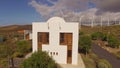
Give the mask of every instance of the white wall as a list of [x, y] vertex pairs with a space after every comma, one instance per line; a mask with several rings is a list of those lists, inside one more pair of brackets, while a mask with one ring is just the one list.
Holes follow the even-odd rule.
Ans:
[[[47, 51], [49, 54], [49, 55], [53, 57], [54, 59], [57, 63], [66, 64], [67, 58], [66, 60], [67, 56], [66, 53], [67, 55], [67, 46], [56, 46], [52, 47], [51, 45], [43, 45], [42, 49], [43, 51]], [[55, 55], [53, 55], [53, 54], [55, 51]], [[57, 56], [56, 54], [57, 52], [58, 54]], [[51, 54], [52, 51], [52, 55]]]
[[24, 30], [24, 40], [26, 40], [26, 39], [25, 35], [28, 34], [29, 34], [29, 40], [32, 40], [32, 31], [30, 30]]
[[30, 40], [32, 40], [32, 33], [29, 34]]
[[68, 63], [67, 62], [67, 46], [65, 46], [59, 45], [59, 36], [60, 32], [71, 33], [73, 33], [73, 38], [72, 53], [72, 64], [77, 64], [78, 60], [77, 62], [78, 56], [78, 32], [79, 26], [78, 28], [78, 23], [74, 22], [72, 22], [66, 23], [62, 18], [56, 17], [52, 17], [54, 18], [50, 18], [47, 22], [47, 23], [34, 22], [32, 26], [33, 28], [33, 32], [32, 30], [33, 34], [33, 52], [37, 51], [38, 50], [37, 45], [37, 32], [49, 32], [49, 38], [50, 36], [49, 41], [49, 45], [43, 45], [42, 48], [43, 51], [47, 51], [49, 54], [50, 56], [50, 52], [58, 52], [58, 53], [57, 57], [56, 55], [53, 55], [53, 57], [56, 61], [56, 62], [64, 64]]

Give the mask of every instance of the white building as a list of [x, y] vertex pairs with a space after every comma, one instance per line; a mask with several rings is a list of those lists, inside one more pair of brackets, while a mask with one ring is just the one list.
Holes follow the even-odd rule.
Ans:
[[25, 36], [21, 39], [28, 40], [32, 40], [32, 30], [18, 30], [17, 32], [23, 35]]
[[32, 31], [30, 30], [24, 30], [24, 40], [32, 40]]
[[78, 61], [78, 40], [79, 26], [77, 22], [67, 22], [67, 23], [64, 21], [65, 20], [59, 17], [52, 17], [54, 18], [50, 18], [47, 22], [34, 22], [32, 25], [32, 29], [33, 37], [32, 42], [33, 40], [33, 52], [38, 51], [38, 49], [42, 49], [42, 51], [46, 51], [48, 52], [50, 56], [52, 56], [54, 60], [58, 63], [65, 64], [73, 64], [77, 65]]

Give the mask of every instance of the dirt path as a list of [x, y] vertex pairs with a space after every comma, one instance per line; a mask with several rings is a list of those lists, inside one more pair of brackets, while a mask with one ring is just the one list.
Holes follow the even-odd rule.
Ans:
[[113, 67], [114, 68], [120, 68], [120, 60], [119, 60], [113, 55], [102, 48], [100, 46], [93, 44], [92, 47], [93, 52], [99, 56], [101, 58], [103, 58], [109, 61]]

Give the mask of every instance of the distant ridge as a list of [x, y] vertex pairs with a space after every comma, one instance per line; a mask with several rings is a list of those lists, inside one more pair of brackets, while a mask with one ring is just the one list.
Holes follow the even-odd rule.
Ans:
[[32, 25], [30, 24], [28, 25], [12, 25], [4, 26], [0, 26], [0, 32], [4, 31], [2, 32], [4, 32], [8, 31], [7, 32], [20, 30], [32, 30]]

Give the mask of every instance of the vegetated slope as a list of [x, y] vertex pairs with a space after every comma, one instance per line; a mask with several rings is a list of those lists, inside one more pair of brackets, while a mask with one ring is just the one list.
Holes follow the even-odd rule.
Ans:
[[[109, 33], [114, 35], [120, 37], [120, 25], [115, 25], [111, 26], [106, 26], [100, 27], [102, 26], [96, 26], [92, 28], [89, 26], [81, 26], [83, 27], [79, 30], [82, 32], [87, 33], [85, 34], [90, 34], [94, 32], [101, 32], [109, 34], [107, 33]], [[11, 26], [6, 26], [0, 27], [0, 33], [7, 32], [14, 32], [20, 30], [32, 30], [32, 25], [9, 25]]]
[[115, 25], [111, 26], [106, 26], [100, 27], [102, 26], [96, 26], [92, 28], [89, 26], [82, 26], [82, 29], [81, 27], [80, 31], [85, 33], [88, 34], [88, 35], [93, 33], [94, 32], [102, 32], [107, 34], [111, 34], [115, 36], [120, 37], [120, 25]]
[[31, 30], [32, 29], [32, 25], [11, 25], [7, 26], [4, 26], [0, 27], [0, 33], [3, 32], [8, 32], [21, 30]]

